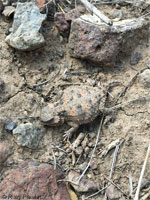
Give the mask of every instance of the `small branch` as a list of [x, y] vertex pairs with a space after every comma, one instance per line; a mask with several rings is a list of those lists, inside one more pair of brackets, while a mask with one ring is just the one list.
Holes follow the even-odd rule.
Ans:
[[[117, 144], [115, 150], [113, 158], [112, 165], [109, 177], [109, 179], [105, 178], [108, 180], [109, 180], [109, 182], [113, 183], [112, 182], [110, 179], [111, 179], [113, 174], [116, 163], [118, 153], [120, 145], [122, 144], [124, 140], [121, 140], [119, 144]], [[105, 194], [105, 199], [107, 200], [108, 199], [106, 193]]]
[[145, 95], [131, 100], [118, 104], [108, 109], [113, 110], [114, 110], [118, 108], [120, 108], [125, 105], [127, 105], [136, 101], [141, 100], [148, 98], [150, 98], [150, 97], [149, 93], [148, 95]]
[[108, 181], [113, 185], [125, 196], [127, 196], [121, 188], [117, 185], [110, 179], [105, 176], [104, 176], [107, 181]]
[[150, 152], [150, 143], [145, 157], [145, 158], [141, 172], [139, 180], [138, 185], [135, 196], [134, 200], [139, 200], [139, 194], [142, 181], [146, 167], [146, 166]]
[[94, 6], [89, 2], [86, 0], [80, 0], [81, 2], [86, 8], [87, 9], [91, 11], [93, 13], [103, 21], [107, 24], [110, 25], [112, 25], [112, 21], [106, 16], [102, 13]]
[[93, 194], [92, 194], [84, 198], [87, 199], [88, 199], [95, 196], [100, 193], [106, 189], [108, 189], [106, 188], [110, 186], [110, 184], [108, 184], [108, 185], [98, 191]]
[[129, 174], [129, 186], [130, 192], [130, 196], [132, 196], [133, 192], [133, 183], [131, 174]]
[[87, 166], [84, 170], [80, 177], [79, 176], [78, 182], [78, 184], [88, 169], [90, 165], [94, 155], [97, 145], [101, 131], [104, 118], [104, 116], [102, 116], [100, 124], [97, 135], [96, 141], [92, 154], [89, 162]]

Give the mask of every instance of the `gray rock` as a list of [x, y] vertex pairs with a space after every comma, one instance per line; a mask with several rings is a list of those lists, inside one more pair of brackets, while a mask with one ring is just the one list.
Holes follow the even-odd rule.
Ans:
[[139, 79], [141, 83], [144, 88], [150, 88], [150, 69], [147, 69], [139, 75]]
[[5, 41], [11, 46], [19, 50], [32, 50], [40, 47], [44, 45], [45, 41], [44, 42], [44, 38], [41, 33], [39, 33], [43, 20], [45, 20], [46, 16], [45, 14], [41, 14], [39, 9], [35, 4], [31, 2], [26, 2], [28, 3], [18, 3], [14, 17], [14, 21], [13, 23], [12, 30], [11, 34], [6, 37]]
[[16, 127], [13, 131], [13, 135], [16, 137], [18, 145], [23, 146], [25, 146], [29, 148], [34, 149], [38, 147], [39, 143], [41, 140], [43, 136], [43, 135], [40, 128], [39, 127], [35, 127], [34, 125], [30, 123], [25, 123], [27, 124], [21, 124]]
[[118, 57], [122, 55], [129, 55], [140, 42], [141, 40], [145, 39], [148, 32], [149, 22], [142, 19], [133, 19], [123, 20], [118, 22], [114, 22], [112, 27], [100, 21], [99, 17], [88, 15], [83, 15], [73, 21], [71, 25], [71, 28], [69, 40], [69, 50], [72, 57], [84, 59], [91, 61], [101, 66], [109, 66], [114, 65]]
[[10, 132], [14, 130], [16, 127], [18, 125], [14, 122], [8, 122], [10, 123], [6, 124], [5, 129]]

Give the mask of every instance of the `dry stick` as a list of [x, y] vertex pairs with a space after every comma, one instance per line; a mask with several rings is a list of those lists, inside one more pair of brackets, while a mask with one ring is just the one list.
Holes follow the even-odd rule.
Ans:
[[106, 189], [107, 189], [107, 186], [108, 188], [110, 184], [108, 184], [108, 185], [98, 191], [97, 192], [86, 197], [84, 198], [87, 199], [88, 199], [95, 196], [100, 193]]
[[96, 142], [92, 153], [91, 157], [87, 166], [79, 178], [77, 182], [78, 182], [78, 185], [80, 181], [88, 169], [90, 165], [94, 155], [97, 145], [101, 131], [104, 118], [104, 115], [103, 115], [101, 120], [97, 135]]
[[141, 174], [139, 180], [138, 185], [135, 196], [134, 200], [139, 200], [139, 194], [141, 185], [145, 170], [148, 159], [150, 152], [150, 143], [145, 157], [145, 158], [141, 172]]
[[56, 158], [52, 147], [51, 149], [52, 154], [54, 161], [54, 171], [56, 169], [56, 165], [57, 163]]
[[[120, 108], [124, 105], [126, 105], [134, 102], [140, 100], [148, 98], [150, 98], [150, 94], [146, 95], [130, 100], [119, 104], [118, 104], [108, 109], [113, 110], [114, 110], [118, 108]], [[105, 108], [104, 109], [105, 111]]]
[[129, 186], [130, 192], [130, 196], [132, 196], [133, 192], [133, 183], [131, 174], [129, 174]]
[[127, 196], [121, 188], [117, 185], [110, 179], [105, 176], [104, 175], [105, 179], [106, 179], [119, 190], [120, 190], [121, 193], [125, 195], [123, 196]]
[[128, 83], [124, 89], [123, 87], [123, 89], [118, 96], [116, 100], [116, 103], [119, 99], [119, 98], [123, 96], [127, 90], [133, 83], [136, 79], [138, 75], [145, 71], [145, 70], [149, 68], [150, 67], [147, 67], [137, 72], [131, 79]]
[[[109, 177], [109, 179], [111, 179], [114, 171], [115, 163], [116, 165], [117, 156], [119, 148], [122, 143], [122, 142], [116, 146], [113, 158], [112, 165]], [[107, 199], [107, 196], [105, 192], [105, 199]]]
[[103, 21], [107, 24], [112, 25], [113, 24], [111, 20], [106, 16], [102, 13], [94, 6], [86, 0], [80, 0], [83, 5], [84, 3], [84, 5], [86, 8], [87, 9], [91, 11], [93, 13]]

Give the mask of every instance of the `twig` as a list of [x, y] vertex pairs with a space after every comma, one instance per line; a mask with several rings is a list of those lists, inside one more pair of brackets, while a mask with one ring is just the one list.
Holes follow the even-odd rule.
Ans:
[[54, 161], [54, 171], [56, 168], [56, 158], [52, 147], [51, 149], [52, 154]]
[[148, 159], [150, 152], [150, 143], [145, 157], [145, 158], [141, 172], [139, 180], [138, 185], [135, 196], [134, 200], [139, 200], [139, 194], [141, 185], [145, 170]]
[[150, 191], [144, 195], [141, 199], [141, 200], [145, 200], [149, 198], [147, 197], [150, 197]]
[[133, 192], [133, 183], [131, 174], [129, 174], [129, 186], [130, 192], [130, 196], [132, 196]]
[[104, 175], [105, 179], [106, 179], [119, 190], [120, 190], [123, 195], [126, 196], [127, 196], [121, 188], [117, 185], [110, 179], [105, 176]]
[[[119, 144], [117, 144], [115, 150], [113, 158], [112, 165], [109, 177], [109, 181], [111, 179], [113, 174], [116, 162], [117, 158], [118, 151], [120, 146], [124, 140], [121, 140]], [[107, 200], [107, 196], [105, 192], [105, 199]]]
[[98, 191], [97, 192], [86, 197], [84, 198], [87, 199], [88, 199], [95, 196], [100, 193], [106, 189], [108, 189], [106, 188], [110, 186], [110, 184], [108, 184], [108, 185]]
[[96, 149], [100, 134], [101, 134], [102, 126], [104, 118], [104, 116], [102, 116], [100, 124], [98, 131], [95, 145], [92, 153], [91, 157], [87, 166], [84, 170], [80, 177], [79, 177], [78, 182], [78, 184], [88, 169], [90, 165], [94, 155]]
[[59, 3], [57, 3], [57, 5], [63, 14], [65, 14], [65, 12], [62, 7], [61, 7]]
[[102, 13], [94, 6], [86, 0], [80, 0], [83, 5], [84, 3], [84, 6], [98, 17], [107, 24], [112, 25], [112, 21], [106, 16]]
[[[128, 105], [126, 104], [132, 103], [136, 101], [148, 98], [150, 98], [150, 97], [149, 93], [148, 95], [143, 96], [130, 100], [116, 105], [110, 108], [108, 108], [108, 109], [113, 110], [118, 109], [116, 108], [120, 108], [124, 105]], [[107, 111], [107, 107], [106, 109]], [[103, 110], [105, 111], [105, 109]]]
[[138, 75], [145, 71], [145, 70], [149, 68], [147, 67], [137, 72], [131, 79], [128, 83], [123, 89], [118, 96], [116, 100], [116, 103], [119, 99], [119, 98], [123, 96], [127, 90], [133, 83], [136, 79]]

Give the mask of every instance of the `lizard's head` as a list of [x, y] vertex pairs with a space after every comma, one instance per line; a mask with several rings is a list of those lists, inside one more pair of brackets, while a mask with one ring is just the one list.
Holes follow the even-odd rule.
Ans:
[[62, 124], [64, 121], [59, 115], [56, 109], [53, 104], [49, 104], [41, 110], [41, 113], [40, 118], [43, 123], [50, 126], [56, 126]]

